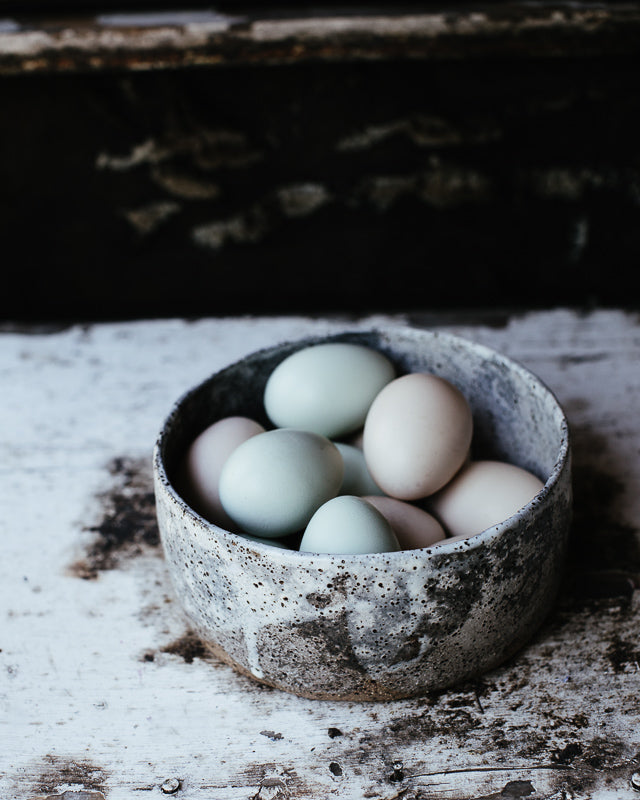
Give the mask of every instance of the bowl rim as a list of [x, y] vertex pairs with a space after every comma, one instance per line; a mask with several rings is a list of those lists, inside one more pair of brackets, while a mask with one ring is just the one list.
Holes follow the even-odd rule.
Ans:
[[[531, 510], [546, 500], [570, 462], [571, 449], [569, 424], [565, 413], [553, 390], [538, 376], [519, 361], [489, 346], [456, 333], [399, 324], [395, 325], [376, 325], [365, 328], [345, 329], [302, 337], [282, 340], [250, 352], [222, 367], [182, 393], [173, 403], [163, 422], [154, 444], [152, 462], [154, 478], [164, 489], [170, 501], [195, 522], [198, 537], [227, 539], [232, 546], [258, 551], [278, 561], [314, 565], [321, 563], [326, 566], [341, 567], [347, 564], [367, 565], [413, 557], [421, 561], [426, 557], [463, 552], [484, 545], [526, 522]], [[478, 533], [464, 538], [450, 537], [424, 548], [359, 554], [339, 554], [306, 552], [269, 545], [227, 530], [203, 517], [185, 501], [168, 478], [162, 453], [164, 443], [183, 406], [206, 385], [230, 369], [249, 359], [257, 360], [279, 349], [293, 346], [299, 349], [308, 346], [342, 340], [346, 337], [382, 336], [394, 334], [440, 338], [475, 352], [481, 358], [501, 363], [534, 386], [545, 395], [555, 418], [560, 434], [560, 443], [553, 466], [542, 488], [526, 505], [504, 520]]]

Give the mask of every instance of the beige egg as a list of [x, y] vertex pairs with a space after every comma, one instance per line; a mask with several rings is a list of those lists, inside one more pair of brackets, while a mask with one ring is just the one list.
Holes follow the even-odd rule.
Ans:
[[472, 413], [466, 398], [453, 384], [435, 375], [424, 373], [412, 373], [396, 379], [383, 388], [372, 403], [364, 425], [363, 448], [368, 468], [375, 481], [386, 494], [404, 500], [423, 498], [437, 491], [449, 481], [462, 465], [469, 451], [473, 429]]
[[219, 480], [222, 469], [227, 459], [238, 446], [257, 434], [264, 432], [263, 426], [249, 418], [241, 416], [231, 416], [220, 420], [206, 428], [191, 444], [182, 463], [177, 483], [179, 489], [188, 503], [204, 518], [232, 531], [237, 528], [223, 508], [219, 496]]
[[462, 468], [452, 481], [428, 501], [429, 509], [438, 517], [451, 537], [467, 537], [481, 532], [507, 519], [531, 501], [543, 487], [543, 482], [527, 470], [505, 462], [486, 460], [470, 462]]
[[402, 550], [418, 549], [428, 547], [446, 538], [446, 534], [440, 523], [430, 514], [415, 505], [394, 498], [376, 495], [370, 495], [362, 497], [376, 508], [384, 516], [391, 526], [397, 537]]

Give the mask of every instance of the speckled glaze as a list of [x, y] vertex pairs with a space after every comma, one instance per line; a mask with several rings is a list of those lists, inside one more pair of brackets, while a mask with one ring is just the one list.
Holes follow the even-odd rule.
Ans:
[[[218, 373], [183, 396], [173, 408], [157, 440], [154, 453], [154, 479], [160, 533], [176, 593], [197, 632], [216, 654], [245, 674], [272, 686], [311, 698], [382, 700], [415, 696], [467, 680], [503, 662], [531, 637], [554, 602], [561, 575], [571, 516], [570, 446], [566, 417], [551, 392], [528, 370], [490, 349], [449, 334], [399, 327], [288, 342], [253, 354]], [[529, 505], [509, 519], [468, 540], [446, 542], [421, 550], [351, 556], [315, 555], [274, 548], [244, 539], [203, 520], [180, 498], [172, 483], [177, 462], [190, 440], [216, 419], [235, 414], [250, 416], [268, 426], [262, 405], [263, 386], [274, 367], [294, 350], [321, 341], [351, 341], [374, 347], [392, 358], [399, 372], [428, 371], [451, 380], [467, 397], [474, 415], [473, 456], [508, 460], [537, 474], [546, 485]]]

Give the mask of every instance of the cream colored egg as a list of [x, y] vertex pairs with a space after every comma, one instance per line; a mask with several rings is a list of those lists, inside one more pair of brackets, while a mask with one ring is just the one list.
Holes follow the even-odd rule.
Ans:
[[233, 529], [234, 524], [224, 510], [220, 501], [218, 487], [220, 475], [224, 464], [231, 453], [242, 443], [259, 433], [265, 432], [263, 426], [252, 419], [241, 416], [230, 416], [222, 419], [207, 427], [190, 445], [181, 466], [179, 480], [179, 489], [188, 503], [204, 518], [227, 529]]
[[530, 502], [543, 487], [542, 481], [530, 472], [512, 464], [498, 461], [470, 461], [454, 478], [451, 482], [429, 500], [429, 507], [442, 523], [452, 537], [467, 537], [481, 532], [507, 519]]
[[387, 519], [398, 539], [401, 549], [406, 550], [423, 548], [428, 547], [446, 538], [446, 534], [441, 524], [432, 515], [420, 508], [407, 502], [384, 496], [371, 495], [362, 497], [376, 508]]
[[466, 398], [453, 384], [435, 375], [424, 373], [412, 373], [396, 379], [385, 386], [375, 398], [368, 412], [364, 428], [363, 445], [366, 462], [372, 477], [386, 494], [404, 500], [423, 498], [437, 491], [451, 479], [467, 458], [473, 430], [472, 412]]

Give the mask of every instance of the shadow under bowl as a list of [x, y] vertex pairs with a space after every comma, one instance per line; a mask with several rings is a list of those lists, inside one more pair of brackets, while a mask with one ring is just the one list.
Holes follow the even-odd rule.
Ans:
[[[572, 496], [569, 435], [566, 417], [551, 391], [529, 370], [489, 348], [451, 334], [403, 327], [391, 327], [297, 340], [261, 350], [220, 371], [179, 398], [164, 424], [154, 447], [154, 485], [160, 534], [175, 592], [195, 630], [215, 654], [241, 672], [265, 684], [306, 697], [339, 700], [386, 700], [416, 696], [468, 680], [504, 662], [528, 641], [554, 604], [562, 572], [570, 525]], [[209, 523], [188, 506], [174, 487], [178, 465], [190, 442], [207, 426], [228, 415], [245, 415], [270, 428], [262, 403], [264, 386], [273, 369], [292, 352], [328, 340], [354, 342], [378, 349], [392, 360], [399, 374], [430, 371], [456, 384], [470, 402], [474, 422], [473, 457], [502, 459], [532, 471], [544, 482], [543, 488], [527, 506], [505, 521], [466, 540], [444, 542], [426, 549], [351, 556], [303, 553], [254, 542]]]

